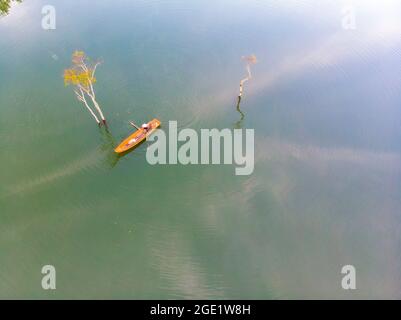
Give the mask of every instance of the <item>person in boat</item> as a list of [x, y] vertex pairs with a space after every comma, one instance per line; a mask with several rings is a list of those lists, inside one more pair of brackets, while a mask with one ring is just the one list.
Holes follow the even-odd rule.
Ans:
[[[142, 124], [141, 128], [143, 129], [145, 135], [146, 134], [147, 134], [151, 128], [151, 126], [146, 123]], [[136, 137], [132, 139], [126, 144], [129, 145], [137, 141], [139, 137]], [[141, 134], [140, 137], [142, 136]]]
[[146, 123], [144, 123], [143, 125], [142, 123], [142, 128], [146, 134], [151, 128], [150, 125]]

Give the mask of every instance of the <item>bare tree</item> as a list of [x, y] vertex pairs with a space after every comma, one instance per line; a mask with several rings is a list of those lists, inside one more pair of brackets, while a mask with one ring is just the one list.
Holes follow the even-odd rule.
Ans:
[[[83, 51], [75, 51], [72, 56], [72, 61], [73, 65], [71, 68], [64, 71], [64, 79], [65, 85], [74, 85], [74, 92], [78, 100], [82, 102], [99, 125], [103, 124], [106, 125], [106, 120], [102, 111], [96, 99], [96, 95], [94, 89], [94, 83], [96, 82], [95, 73], [97, 68], [101, 62], [99, 61], [94, 62], [89, 58], [86, 55]], [[94, 111], [89, 105], [88, 100], [91, 101], [97, 114]], [[101, 122], [99, 119], [100, 116]]]
[[243, 56], [242, 58], [246, 63], [247, 76], [243, 79], [240, 82], [240, 86], [238, 100], [238, 105], [239, 105], [243, 92], [243, 86], [245, 82], [250, 80], [252, 78], [250, 66], [257, 63], [257, 59], [255, 55], [251, 54], [253, 55], [247, 56]]

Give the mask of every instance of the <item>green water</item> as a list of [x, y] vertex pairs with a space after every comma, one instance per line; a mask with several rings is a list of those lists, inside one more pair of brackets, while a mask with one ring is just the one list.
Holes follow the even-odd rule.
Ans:
[[[356, 19], [356, 30], [343, 30], [342, 10], [347, 1], [180, 1], [84, 1], [28, 0], [12, 6], [8, 15], [0, 19], [0, 298], [259, 298], [401, 298], [401, 199], [401, 4], [396, 1], [353, 1]], [[249, 176], [235, 176], [234, 165], [150, 166], [145, 159], [147, 143], [122, 158], [114, 156], [113, 147], [132, 130], [127, 121], [144, 122], [155, 116], [165, 123], [176, 119], [180, 128], [255, 128], [255, 172]], [[77, 48], [105, 62], [98, 68], [97, 96], [109, 123], [109, 133], [99, 128], [62, 79], [63, 70], [70, 65], [71, 54]], [[246, 72], [240, 56], [255, 54], [260, 62], [252, 67], [253, 79], [246, 83], [241, 108], [244, 118], [235, 109], [239, 81]], [[57, 269], [57, 290], [47, 292], [41, 288], [41, 267], [49, 263]], [[56, 7], [57, 29], [45, 31], [41, 27], [41, 7], [47, 3]], [[341, 289], [341, 267], [347, 263], [356, 267], [357, 290]]]

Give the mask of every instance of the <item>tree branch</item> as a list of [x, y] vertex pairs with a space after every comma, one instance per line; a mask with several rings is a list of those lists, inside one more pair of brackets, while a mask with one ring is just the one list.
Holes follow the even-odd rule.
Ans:
[[241, 98], [243, 91], [243, 86], [245, 82], [250, 80], [252, 77], [250, 69], [250, 64], [248, 63], [246, 67], [248, 74], [248, 76], [240, 81], [240, 90], [239, 97]]
[[92, 79], [94, 77], [96, 70], [97, 66], [102, 63], [99, 61], [94, 65], [92, 73]]
[[100, 123], [100, 122], [98, 118], [94, 112], [90, 107], [87, 102], [85, 98], [84, 92], [80, 88], [80, 93], [78, 93], [75, 89], [74, 92], [78, 99], [78, 100], [83, 102], [85, 106], [94, 118], [99, 125]]

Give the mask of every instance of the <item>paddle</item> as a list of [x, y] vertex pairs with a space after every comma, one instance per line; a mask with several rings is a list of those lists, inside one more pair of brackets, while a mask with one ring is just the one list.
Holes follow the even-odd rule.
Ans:
[[129, 121], [129, 124], [139, 130], [140, 128], [131, 121]]

